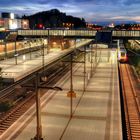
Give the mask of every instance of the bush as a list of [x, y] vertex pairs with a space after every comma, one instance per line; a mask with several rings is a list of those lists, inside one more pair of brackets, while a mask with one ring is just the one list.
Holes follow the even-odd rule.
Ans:
[[9, 101], [3, 101], [5, 102], [1, 102], [0, 105], [0, 112], [5, 112], [9, 110], [12, 106], [12, 103]]

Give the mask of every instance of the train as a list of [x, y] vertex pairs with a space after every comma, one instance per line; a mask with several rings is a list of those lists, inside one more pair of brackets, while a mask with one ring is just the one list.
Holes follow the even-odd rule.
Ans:
[[128, 61], [128, 57], [127, 52], [124, 46], [125, 45], [120, 45], [118, 48], [118, 60], [119, 62], [123, 62], [124, 63]]

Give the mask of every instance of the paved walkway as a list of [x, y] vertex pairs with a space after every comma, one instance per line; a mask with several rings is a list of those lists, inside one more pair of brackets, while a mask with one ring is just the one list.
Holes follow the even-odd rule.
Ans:
[[[110, 57], [108, 58], [108, 51], [102, 51], [101, 53], [106, 59], [101, 58], [96, 70], [93, 72], [93, 76], [89, 79], [88, 73], [90, 73], [90, 64], [88, 61], [86, 72], [86, 83], [87, 87], [85, 92], [83, 92], [83, 64], [77, 64], [74, 70], [74, 90], [77, 94], [77, 97], [73, 99], [73, 118], [69, 120], [70, 108], [70, 99], [66, 96], [70, 86], [69, 74], [67, 74], [55, 85], [63, 87], [63, 91], [60, 92], [52, 91], [47, 92], [42, 98], [41, 101], [43, 106], [41, 115], [42, 119], [42, 123], [43, 135], [44, 140], [105, 140], [122, 140], [121, 112], [120, 107], [120, 101], [119, 88], [118, 77], [117, 60], [115, 51], [111, 51]], [[28, 140], [34, 137], [36, 133], [36, 120], [34, 116], [35, 105], [18, 120], [18, 121], [13, 124], [11, 128], [4, 134], [1, 140]]]

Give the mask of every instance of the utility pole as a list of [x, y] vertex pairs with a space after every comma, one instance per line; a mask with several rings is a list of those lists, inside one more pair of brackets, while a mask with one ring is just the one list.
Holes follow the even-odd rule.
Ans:
[[86, 46], [84, 46], [84, 85], [83, 90], [85, 93], [86, 85]]
[[38, 81], [39, 77], [37, 73], [36, 78], [35, 90], [36, 94], [36, 115], [37, 119], [36, 117], [37, 121], [37, 126], [36, 130], [37, 134], [36, 135], [35, 140], [43, 140], [42, 136], [42, 132], [41, 117], [41, 112], [40, 97], [40, 92], [38, 92]]
[[[40, 92], [38, 90], [39, 88], [48, 89], [60, 91], [62, 91], [62, 88], [58, 87], [54, 86], [56, 87], [54, 87], [40, 86], [39, 83], [39, 75], [37, 72], [35, 79], [35, 86], [36, 100], [36, 122], [37, 120], [36, 134], [34, 138], [31, 138], [31, 140], [43, 140], [42, 136], [42, 132], [41, 117], [41, 107], [40, 96]], [[26, 85], [28, 86], [23, 86], [26, 87], [32, 87], [34, 86], [30, 86]]]
[[4, 49], [5, 55], [5, 59], [7, 59], [7, 41], [8, 40], [4, 39], [4, 47], [5, 45]]
[[92, 45], [90, 45], [90, 52], [91, 50], [90, 55], [91, 67], [91, 76], [92, 78], [93, 70], [93, 63], [92, 65], [93, 61], [93, 57], [92, 59], [93, 55], [93, 51], [92, 53], [93, 49], [92, 51]]
[[15, 63], [17, 66], [17, 58], [18, 56], [17, 51], [17, 47], [16, 38], [15, 40]]
[[75, 99], [76, 95], [76, 94], [73, 89], [73, 68], [72, 70], [73, 66], [73, 55], [71, 52], [71, 56], [70, 60], [71, 58], [70, 63], [70, 90], [67, 94], [68, 97], [70, 97], [70, 118], [72, 118], [73, 114], [72, 115], [73, 107], [72, 109], [73, 103], [73, 96]]

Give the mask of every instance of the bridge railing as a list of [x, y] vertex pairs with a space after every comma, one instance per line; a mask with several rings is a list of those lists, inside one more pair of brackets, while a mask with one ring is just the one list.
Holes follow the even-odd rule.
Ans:
[[112, 36], [121, 37], [140, 37], [140, 32], [138, 29], [137, 31], [135, 30], [136, 31], [132, 30], [128, 31], [129, 30], [122, 30], [120, 31], [113, 31]]
[[97, 31], [93, 30], [18, 30], [18, 35], [25, 36], [50, 36], [48, 35], [53, 36], [95, 36]]
[[[95, 30], [59, 30], [61, 29], [57, 30], [53, 30], [52, 29], [48, 30], [18, 30], [18, 35], [25, 36], [50, 36], [48, 35], [53, 36], [73, 36], [78, 37], [82, 36], [89, 37], [95, 37], [97, 31]], [[139, 31], [129, 30], [116, 30], [118, 31], [113, 30], [112, 32], [112, 36], [115, 37], [140, 37], [140, 31], [138, 30]]]
[[17, 34], [23, 36], [47, 36], [48, 34], [48, 30], [18, 30]]

